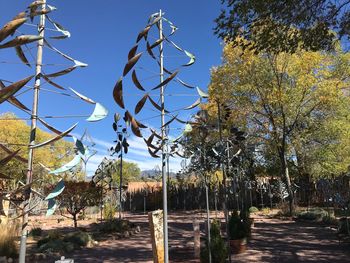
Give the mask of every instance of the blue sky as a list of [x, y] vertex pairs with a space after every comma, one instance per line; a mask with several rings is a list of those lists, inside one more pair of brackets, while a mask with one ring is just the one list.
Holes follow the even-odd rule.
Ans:
[[[50, 14], [51, 18], [64, 26], [71, 34], [70, 38], [63, 40], [50, 40], [51, 44], [63, 52], [78, 60], [88, 64], [87, 68], [80, 68], [67, 75], [55, 79], [55, 81], [66, 88], [70, 87], [104, 105], [110, 112], [110, 116], [100, 122], [89, 123], [82, 118], [67, 118], [47, 119], [49, 123], [63, 131], [78, 121], [78, 126], [73, 132], [78, 135], [82, 134], [86, 128], [96, 143], [97, 154], [89, 161], [88, 170], [90, 176], [104, 156], [108, 156], [106, 149], [113, 145], [115, 135], [111, 127], [114, 112], [124, 113], [114, 101], [112, 93], [115, 83], [122, 73], [130, 49], [135, 43], [136, 37], [140, 30], [144, 28], [150, 15], [162, 9], [165, 13], [165, 17], [174, 23], [179, 29], [172, 38], [173, 41], [196, 56], [196, 63], [190, 67], [182, 68], [178, 76], [183, 80], [206, 91], [210, 78], [210, 67], [220, 64], [222, 48], [220, 40], [213, 35], [214, 20], [220, 10], [220, 1], [208, 1], [132, 0], [126, 1], [116, 0], [60, 1], [48, 0], [48, 4], [59, 8]], [[39, 116], [89, 115], [93, 110], [93, 106], [71, 97], [64, 96], [42, 90], [40, 96]], [[21, 64], [13, 49], [2, 49], [0, 53], [0, 78], [11, 81], [16, 81], [32, 74], [34, 69]], [[192, 104], [198, 97], [195, 91], [187, 89], [177, 84], [169, 84], [166, 89], [166, 109], [175, 110]], [[129, 141], [131, 145], [127, 160], [136, 162], [142, 170], [151, 169], [160, 164], [159, 160], [150, 157], [142, 140], [130, 134]], [[150, 88], [157, 84], [157, 64], [143, 55], [136, 68], [140, 79], [143, 79], [144, 86]], [[23, 10], [31, 1], [8, 1], [0, 0], [0, 24], [3, 25], [19, 12]], [[44, 52], [44, 71], [51, 73], [67, 67], [72, 64], [45, 47]], [[124, 80], [124, 87], [126, 107], [133, 113], [135, 105], [142, 95], [133, 85], [129, 77]], [[180, 53], [165, 44], [165, 67], [173, 69], [189, 60]], [[148, 126], [156, 128], [160, 126], [160, 117], [149, 119], [158, 114], [147, 103], [144, 110], [135, 117]], [[11, 111], [24, 118], [27, 116], [6, 102], [0, 105], [0, 113]], [[17, 97], [26, 105], [31, 107], [32, 101], [30, 92]], [[171, 136], [175, 137], [180, 134], [183, 124], [174, 124], [171, 128]], [[24, 25], [19, 29], [20, 33], [35, 34], [35, 27]], [[196, 111], [179, 111], [179, 117], [186, 120]], [[180, 159], [172, 159], [170, 169], [176, 171], [179, 167]], [[150, 35], [150, 42], [156, 41], [157, 34], [154, 28]], [[30, 52], [26, 51], [27, 58], [32, 62]], [[47, 31], [47, 36], [52, 36], [55, 32]], [[56, 90], [46, 84], [43, 88]], [[31, 51], [35, 57], [35, 45]], [[159, 100], [153, 91], [154, 99]], [[145, 49], [140, 46], [140, 52]]]

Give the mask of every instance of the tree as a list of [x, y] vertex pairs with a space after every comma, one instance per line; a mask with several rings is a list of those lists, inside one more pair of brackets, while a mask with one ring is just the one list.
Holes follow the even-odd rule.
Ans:
[[[211, 83], [209, 88], [210, 100], [213, 105], [216, 101], [227, 102], [239, 122], [245, 125], [251, 137], [259, 138], [261, 142], [270, 147], [278, 158], [280, 166], [280, 172], [286, 183], [289, 195], [290, 212], [293, 208], [293, 193], [291, 187], [291, 181], [287, 162], [293, 157], [293, 143], [299, 135], [306, 136], [307, 132], [315, 135], [320, 122], [325, 125], [336, 117], [337, 109], [349, 103], [348, 98], [343, 95], [343, 90], [347, 89], [347, 81], [349, 74], [349, 55], [338, 49], [336, 53], [331, 54], [316, 52], [299, 51], [293, 54], [281, 53], [272, 55], [265, 53], [257, 54], [253, 51], [236, 47], [232, 42], [224, 47], [224, 60], [223, 65], [213, 69]], [[337, 138], [333, 136], [332, 147], [337, 147]], [[345, 125], [346, 132], [350, 132], [350, 126]], [[342, 113], [349, 117], [349, 109]], [[246, 41], [241, 39], [242, 44]]]
[[[123, 183], [127, 184], [129, 182], [136, 181], [140, 181], [141, 179], [141, 171], [137, 164], [132, 162], [128, 162], [123, 160], [123, 166], [122, 170], [123, 178]], [[119, 185], [120, 175], [120, 160], [116, 160], [113, 164], [114, 171], [112, 172], [113, 184]]]
[[[242, 47], [259, 51], [266, 51], [274, 53], [283, 52], [297, 52], [299, 47], [310, 51], [325, 50], [329, 50], [333, 49], [337, 39], [345, 38], [349, 39], [350, 27], [350, 12], [348, 8], [350, 5], [350, 0], [339, 1], [329, 0], [292, 0], [286, 1], [274, 0], [268, 1], [246, 0], [220, 0], [226, 6], [216, 20], [215, 34], [224, 40], [228, 40]], [[239, 41], [238, 36], [250, 41], [245, 43]]]
[[[27, 148], [30, 129], [26, 122], [19, 119], [12, 113], [5, 113], [0, 115], [0, 144], [2, 144], [12, 151], [20, 149], [19, 156], [23, 157], [24, 161], [25, 162], [14, 159], [5, 166], [0, 168], [0, 171], [14, 179], [7, 185], [10, 191], [14, 189], [19, 180], [25, 181], [25, 175], [27, 167], [26, 158], [28, 147]], [[51, 146], [39, 148], [35, 151], [35, 157], [34, 170], [37, 179], [52, 183], [55, 179], [52, 175], [48, 175], [47, 171], [43, 168], [40, 164], [50, 168], [59, 166], [70, 158], [75, 153], [71, 150], [73, 147], [73, 143], [62, 140], [49, 145]], [[41, 142], [53, 137], [54, 136], [38, 128], [36, 132], [37, 136], [37, 142]], [[2, 149], [0, 149], [0, 159], [6, 157], [7, 153]]]
[[65, 181], [65, 189], [57, 198], [61, 205], [61, 207], [65, 207], [67, 212], [71, 215], [74, 222], [74, 227], [77, 227], [77, 222], [78, 220], [77, 215], [81, 212], [85, 210], [88, 206], [94, 206], [99, 204], [101, 199], [101, 191], [98, 186], [94, 186], [94, 185], [88, 182]]

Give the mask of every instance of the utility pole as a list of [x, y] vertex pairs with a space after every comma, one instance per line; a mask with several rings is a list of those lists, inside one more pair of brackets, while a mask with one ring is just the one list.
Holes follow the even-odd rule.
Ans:
[[[32, 147], [35, 143], [38, 113], [39, 91], [40, 91], [41, 79], [42, 61], [44, 41], [45, 19], [45, 14], [40, 15], [40, 21], [38, 27], [38, 33], [41, 38], [38, 42], [37, 47], [37, 57], [35, 75], [34, 93], [33, 100], [33, 106], [31, 116], [31, 129], [29, 143], [28, 160], [28, 164], [26, 182], [27, 185], [32, 183], [33, 179], [33, 166], [34, 150]], [[26, 246], [28, 231], [28, 211], [30, 207], [31, 195], [31, 186], [25, 194], [25, 199], [23, 205], [23, 211], [22, 224], [20, 246], [19, 259], [19, 263], [25, 263], [26, 253]], [[46, 0], [42, 0], [41, 10], [45, 10], [46, 6]]]
[[[161, 86], [160, 90], [161, 108], [161, 130], [162, 146], [161, 144], [162, 155], [161, 159], [162, 165], [161, 169], [162, 173], [162, 177], [163, 199], [163, 225], [164, 247], [164, 263], [169, 263], [168, 246], [168, 227], [167, 196], [167, 181], [165, 167], [165, 145], [164, 145], [166, 138], [166, 130], [165, 132], [166, 127], [164, 126], [165, 122], [164, 87], [165, 86]], [[159, 12], [160, 21], [159, 19], [159, 38], [161, 41], [159, 48], [160, 54], [160, 83], [162, 83], [164, 79], [164, 73], [163, 66], [164, 62], [163, 49], [163, 41], [162, 43], [163, 36], [162, 13], [162, 9]]]

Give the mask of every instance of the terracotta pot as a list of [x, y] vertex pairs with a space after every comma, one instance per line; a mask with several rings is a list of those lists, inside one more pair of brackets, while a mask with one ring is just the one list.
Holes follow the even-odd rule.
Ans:
[[231, 252], [234, 254], [238, 254], [242, 253], [246, 251], [247, 243], [247, 242], [246, 238], [242, 238], [244, 239], [230, 240], [230, 244]]

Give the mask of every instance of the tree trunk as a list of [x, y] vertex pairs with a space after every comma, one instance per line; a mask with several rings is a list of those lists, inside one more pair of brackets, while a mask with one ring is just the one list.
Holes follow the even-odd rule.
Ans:
[[74, 227], [77, 228], [77, 214], [73, 214]]
[[289, 171], [287, 163], [285, 151], [282, 146], [279, 150], [280, 159], [281, 163], [281, 167], [283, 178], [287, 186], [288, 195], [289, 207], [289, 211], [290, 215], [292, 215], [294, 211], [294, 195], [291, 186], [291, 182], [289, 174]]

